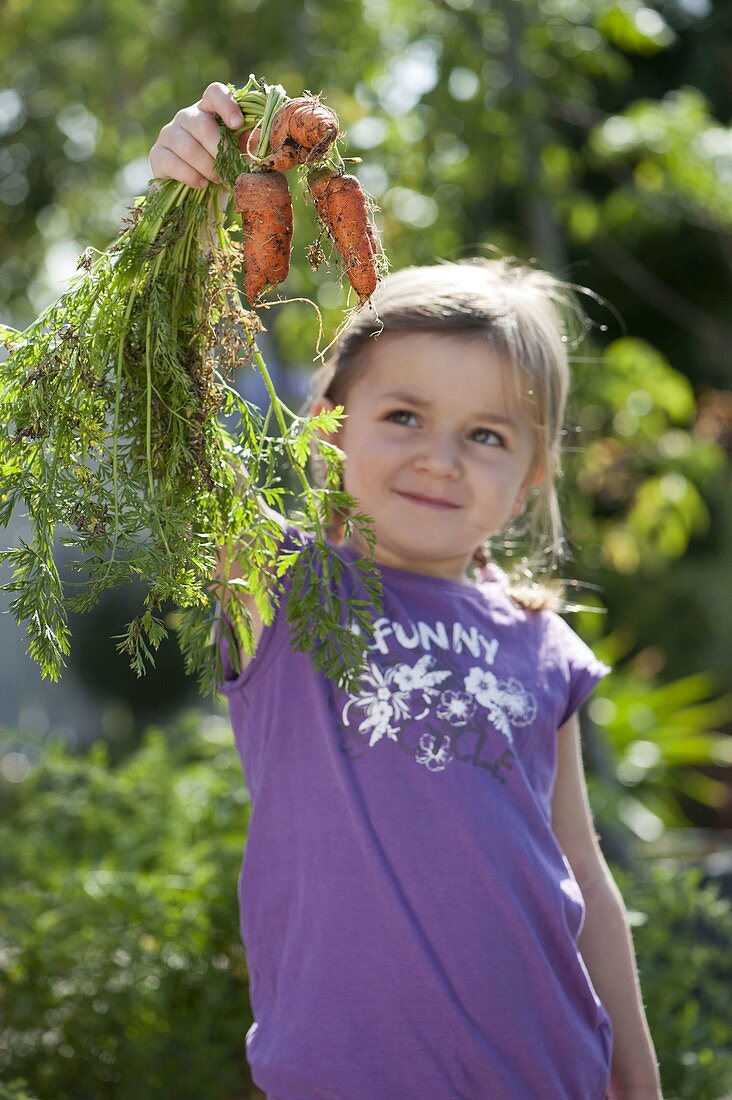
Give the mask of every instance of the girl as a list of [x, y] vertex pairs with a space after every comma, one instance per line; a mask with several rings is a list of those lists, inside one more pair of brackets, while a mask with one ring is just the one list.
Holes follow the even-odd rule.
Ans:
[[[555, 485], [568, 383], [565, 285], [542, 272], [504, 261], [476, 261], [408, 269], [385, 277], [372, 302], [354, 316], [318, 383], [312, 412], [343, 403], [348, 417], [330, 439], [346, 452], [344, 487], [373, 520], [384, 597], [357, 692], [342, 692], [290, 644], [286, 614], [288, 573], [274, 620], [265, 627], [246, 593], [257, 645], [254, 658], [239, 653], [240, 671], [221, 633], [225, 694], [253, 805], [240, 886], [241, 931], [248, 958], [254, 1022], [245, 1040], [253, 1080], [273, 1100], [599, 1100], [658, 1100], [661, 1094], [656, 1058], [644, 1013], [624, 905], [597, 843], [583, 775], [577, 709], [609, 670], [556, 612], [562, 607], [557, 586], [521, 585], [488, 559], [489, 542], [528, 508], [535, 545], [559, 547], [560, 523]], [[200, 187], [215, 179], [216, 115], [236, 129], [243, 121], [224, 84], [215, 84], [163, 129], [151, 153], [152, 173]], [[344, 602], [363, 594], [353, 562], [369, 550], [358, 531], [346, 542], [335, 524], [328, 537], [343, 566], [335, 583]], [[281, 528], [283, 550], [310, 546], [312, 539], [267, 508]]]

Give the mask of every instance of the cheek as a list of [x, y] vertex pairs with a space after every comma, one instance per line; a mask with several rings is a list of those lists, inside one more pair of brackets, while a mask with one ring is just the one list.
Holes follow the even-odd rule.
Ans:
[[378, 477], [385, 477], [393, 467], [396, 459], [395, 448], [382, 438], [375, 438], [375, 434], [364, 430], [346, 435], [341, 445], [346, 455], [346, 474], [351, 480], [367, 483]]
[[371, 455], [365, 462], [360, 456], [356, 455], [347, 457], [345, 465], [345, 483], [347, 487], [351, 486], [355, 495], [364, 495], [374, 490], [384, 481], [386, 474], [380, 462]]
[[483, 504], [489, 505], [497, 500], [506, 500], [514, 497], [519, 488], [520, 480], [515, 469], [511, 466], [501, 463], [484, 463], [475, 475], [478, 483], [482, 488], [482, 493], [479, 489]]
[[378, 478], [378, 472], [379, 464], [370, 448], [364, 445], [364, 441], [352, 435], [350, 439], [345, 440], [341, 445], [346, 454], [344, 474], [344, 482], [346, 490], [357, 496], [361, 495], [371, 487]]

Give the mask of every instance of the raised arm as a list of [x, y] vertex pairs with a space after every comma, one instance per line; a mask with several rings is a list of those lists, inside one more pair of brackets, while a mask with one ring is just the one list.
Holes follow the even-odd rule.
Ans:
[[[163, 126], [150, 152], [149, 160], [152, 173], [156, 180], [171, 178], [197, 189], [213, 184], [223, 184], [213, 168], [220, 134], [219, 118], [234, 131], [244, 125], [242, 113], [225, 84], [215, 81], [208, 86], [197, 102], [178, 111], [169, 123]], [[252, 595], [240, 588], [227, 587], [228, 582], [241, 578], [242, 572], [236, 557], [246, 549], [244, 542], [233, 539], [231, 545], [219, 547], [217, 565], [211, 580], [211, 589], [225, 610], [233, 594], [249, 611], [255, 647], [264, 627]], [[259, 503], [262, 514], [282, 526], [285, 520], [260, 498]], [[251, 657], [244, 654], [240, 645], [241, 668], [245, 667]], [[243, 468], [239, 478], [239, 487], [243, 486], [248, 475]]]

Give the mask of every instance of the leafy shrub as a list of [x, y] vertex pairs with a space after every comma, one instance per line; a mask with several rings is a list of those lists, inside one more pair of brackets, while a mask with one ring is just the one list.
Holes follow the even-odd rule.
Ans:
[[702, 885], [703, 872], [697, 866], [683, 870], [672, 864], [659, 863], [629, 874], [613, 867], [614, 876], [623, 894], [632, 928], [646, 1013], [659, 1060], [665, 1100], [726, 1100], [732, 1092], [732, 1019], [729, 1009], [729, 975], [732, 969], [732, 907], [715, 885]]
[[27, 1082], [22, 1079], [17, 1079], [4, 1084], [0, 1081], [0, 1100], [37, 1100], [39, 1099], [28, 1091]]
[[[246, 967], [238, 929], [236, 882], [251, 809], [227, 719], [190, 713], [179, 719], [166, 734], [152, 727], [140, 749], [116, 767], [109, 767], [107, 749], [99, 742], [82, 758], [55, 743], [23, 781], [0, 790], [0, 880], [5, 884], [0, 920], [0, 1076], [0, 1100], [126, 1100], [201, 1097], [224, 1100], [245, 1096], [249, 1082], [243, 1038], [251, 1022]], [[715, 887], [701, 885], [701, 871], [658, 864], [628, 872], [613, 866], [632, 924], [646, 1010], [661, 1066], [665, 1100], [721, 1100], [732, 1088], [732, 1027], [723, 977], [732, 962], [732, 910]]]
[[0, 823], [0, 877], [6, 884], [0, 916], [0, 1076], [7, 1080], [22, 1076], [39, 1097], [130, 1100], [158, 1096], [224, 1098], [245, 1082], [244, 1035], [251, 1022], [244, 954], [239, 940], [236, 883], [250, 807], [227, 721], [189, 716], [178, 723], [167, 738], [158, 730], [149, 730], [143, 747], [115, 770], [108, 767], [105, 747], [98, 742], [86, 758], [73, 757], [60, 745], [52, 745], [46, 758], [5, 801], [11, 806]]

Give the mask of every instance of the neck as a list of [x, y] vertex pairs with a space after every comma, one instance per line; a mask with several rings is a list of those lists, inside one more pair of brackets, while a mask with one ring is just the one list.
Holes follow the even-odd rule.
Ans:
[[[466, 569], [470, 563], [464, 560], [424, 561], [394, 553], [377, 543], [372, 555], [366, 541], [357, 530], [348, 540], [331, 540], [336, 545], [342, 545], [358, 555], [373, 560], [379, 564], [427, 576], [454, 581], [468, 585], [472, 583]], [[482, 569], [482, 564], [475, 562], [478, 567]]]

